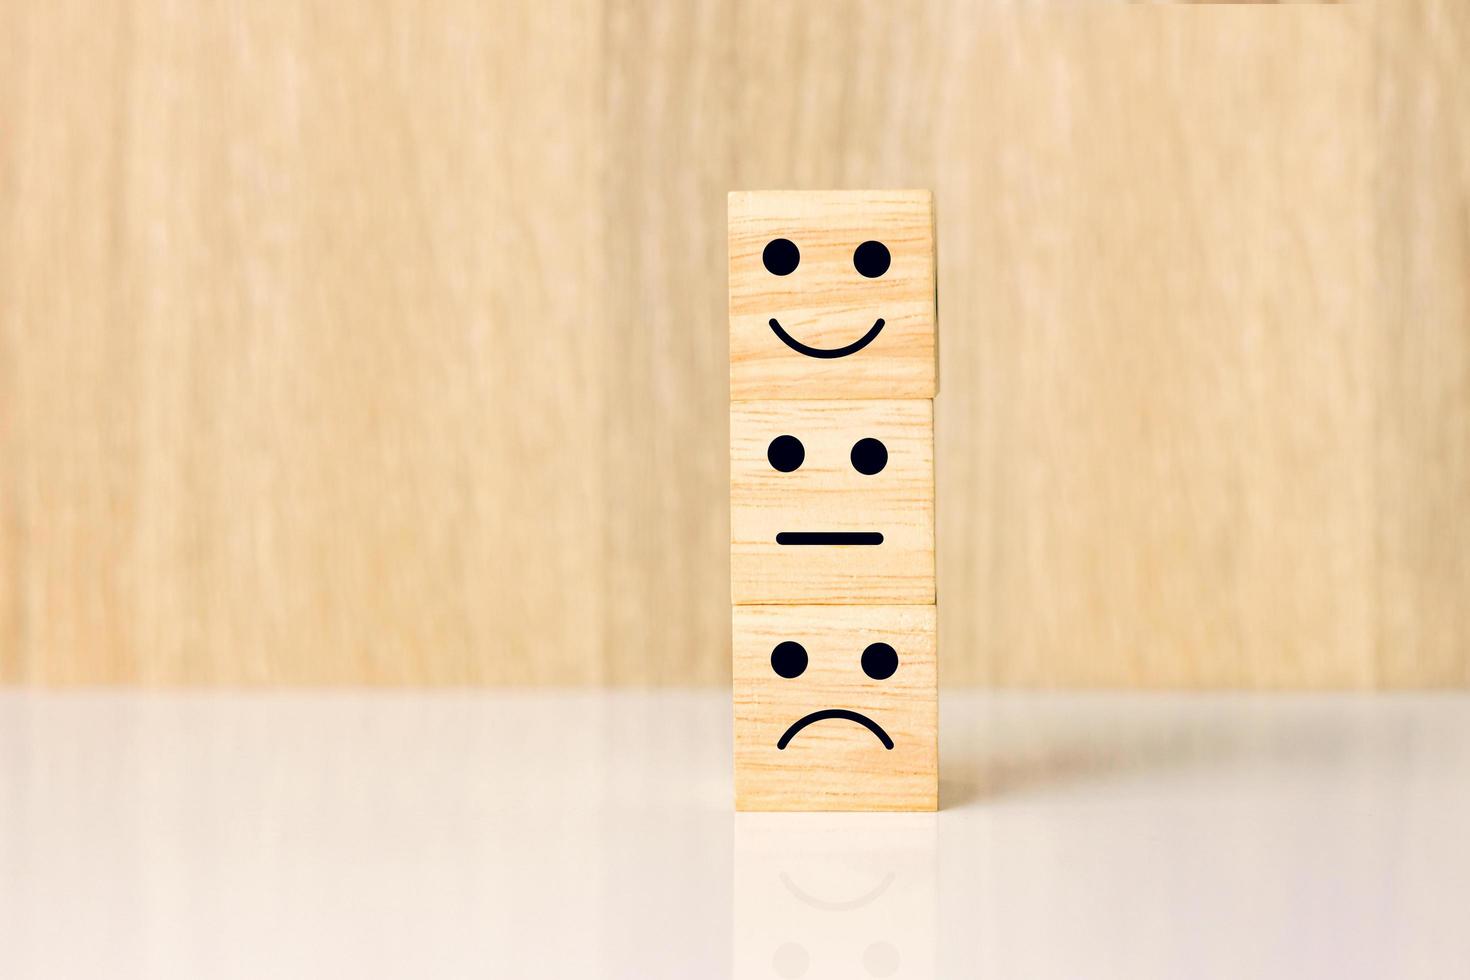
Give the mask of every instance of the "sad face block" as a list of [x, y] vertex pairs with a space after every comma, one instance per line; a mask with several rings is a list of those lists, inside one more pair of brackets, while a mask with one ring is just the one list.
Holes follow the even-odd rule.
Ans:
[[731, 586], [734, 605], [934, 603], [935, 597], [932, 402], [915, 401], [806, 401], [733, 403], [731, 407]]
[[936, 606], [784, 606], [738, 607], [733, 609], [736, 807], [742, 810], [934, 810], [937, 806], [937, 719]]
[[730, 193], [728, 203], [731, 400], [794, 399], [932, 399], [936, 389], [935, 329], [936, 315], [932, 197], [928, 191], [760, 191]]

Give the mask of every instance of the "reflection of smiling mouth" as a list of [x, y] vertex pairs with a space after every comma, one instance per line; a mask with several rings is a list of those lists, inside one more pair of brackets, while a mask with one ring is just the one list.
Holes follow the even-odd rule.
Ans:
[[784, 750], [796, 734], [809, 725], [822, 720], [835, 719], [852, 721], [864, 726], [880, 740], [886, 749], [890, 750], [894, 749], [894, 743], [884, 729], [874, 721], [861, 713], [844, 709], [825, 709], [810, 713], [792, 724], [777, 742], [777, 750]]
[[780, 875], [780, 879], [790, 893], [805, 904], [818, 909], [829, 911], [850, 911], [868, 904], [883, 894], [892, 883], [897, 875], [890, 870], [880, 883], [866, 894], [853, 899], [838, 901], [821, 899], [811, 895], [798, 887], [784, 871]]
[[790, 348], [804, 355], [815, 358], [830, 359], [840, 358], [860, 351], [874, 340], [885, 326], [885, 320], [879, 317], [866, 334], [853, 343], [840, 348], [828, 349], [812, 347], [796, 340], [782, 328], [777, 319], [773, 317], [769, 320], [769, 324], [774, 333]]

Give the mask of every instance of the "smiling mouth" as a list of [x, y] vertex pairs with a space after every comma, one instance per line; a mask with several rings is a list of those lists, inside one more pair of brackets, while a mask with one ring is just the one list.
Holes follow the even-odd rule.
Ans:
[[829, 349], [812, 347], [797, 340], [784, 330], [775, 317], [768, 320], [772, 331], [791, 349], [806, 356], [824, 359], [832, 359], [844, 357], [862, 350], [876, 338], [885, 326], [885, 319], [878, 318], [868, 332], [851, 344], [839, 348]]
[[883, 544], [884, 536], [879, 532], [795, 532], [787, 531], [776, 534], [776, 544], [788, 546], [823, 545], [851, 545], [874, 546]]
[[865, 727], [876, 736], [888, 751], [894, 749], [894, 742], [884, 729], [874, 721], [861, 713], [844, 709], [825, 709], [810, 713], [798, 720], [790, 726], [777, 742], [777, 750], [784, 750], [795, 735], [808, 726], [820, 721], [834, 719], [852, 721]]

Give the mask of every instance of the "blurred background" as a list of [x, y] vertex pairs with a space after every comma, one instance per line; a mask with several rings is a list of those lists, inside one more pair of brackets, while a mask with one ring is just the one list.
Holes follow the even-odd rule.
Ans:
[[736, 188], [921, 187], [935, 191], [940, 255], [939, 580], [945, 685], [1296, 688], [1464, 687], [1470, 684], [1470, 78], [1470, 9], [1457, 0], [1293, 6], [553, 0], [538, 4], [134, 3], [6, 3], [0, 13], [0, 682], [11, 684], [690, 685], [729, 680], [725, 194]]

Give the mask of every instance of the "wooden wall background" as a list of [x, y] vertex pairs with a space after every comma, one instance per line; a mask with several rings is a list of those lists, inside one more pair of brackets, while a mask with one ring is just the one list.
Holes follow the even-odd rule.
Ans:
[[731, 187], [923, 186], [936, 191], [941, 246], [940, 573], [944, 682], [1169, 686], [1464, 686], [1470, 678], [1470, 8], [1458, 0], [1273, 7], [597, 0], [419, 3], [10, 2], [0, 5], [0, 681], [50, 683], [696, 683], [728, 680], [724, 200]]

